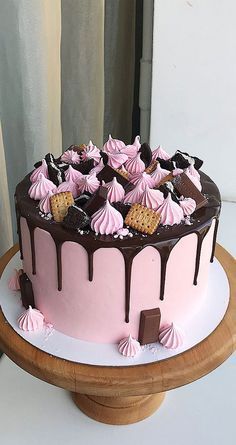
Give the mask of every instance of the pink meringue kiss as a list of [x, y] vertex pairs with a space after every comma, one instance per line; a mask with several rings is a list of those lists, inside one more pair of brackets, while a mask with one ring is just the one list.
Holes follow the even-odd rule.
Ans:
[[83, 174], [75, 169], [74, 169], [70, 164], [68, 168], [65, 172], [65, 177], [66, 181], [73, 181], [75, 184], [83, 175]]
[[136, 174], [137, 175], [132, 175], [130, 179], [130, 182], [132, 182], [132, 184], [137, 185], [138, 183], [143, 184], [144, 189], [147, 184], [150, 188], [154, 187], [155, 183], [155, 182], [151, 176], [144, 171], [144, 172]]
[[179, 329], [172, 323], [171, 324], [164, 326], [160, 329], [159, 336], [159, 341], [165, 348], [170, 349], [176, 349], [182, 345], [183, 343], [183, 336]]
[[145, 187], [141, 182], [137, 184], [134, 189], [133, 189], [125, 195], [124, 199], [123, 200], [124, 203], [132, 203], [130, 204], [140, 203], [144, 190]]
[[145, 168], [145, 163], [141, 160], [140, 155], [142, 154], [138, 153], [137, 154], [134, 158], [129, 159], [126, 163], [125, 166], [128, 172], [132, 175], [133, 175], [144, 172]]
[[113, 234], [123, 227], [123, 218], [120, 212], [115, 209], [107, 200], [104, 206], [92, 215], [91, 222], [91, 228], [97, 233], [102, 235], [106, 235]]
[[89, 143], [83, 151], [82, 150], [81, 157], [83, 161], [90, 159], [92, 159], [94, 160], [96, 164], [98, 164], [101, 158], [100, 151], [92, 142], [91, 140]]
[[113, 139], [111, 135], [109, 135], [109, 137], [108, 141], [104, 144], [103, 149], [106, 153], [115, 153], [119, 152], [125, 147], [125, 143], [122, 141], [117, 139]]
[[61, 160], [66, 163], [71, 164], [79, 164], [80, 162], [80, 157], [78, 153], [76, 151], [72, 150], [66, 150], [61, 156]]
[[45, 214], [50, 213], [51, 211], [50, 201], [50, 197], [54, 194], [58, 192], [57, 188], [54, 188], [56, 189], [52, 192], [53, 191], [48, 191], [47, 195], [43, 198], [41, 199], [39, 203], [39, 207], [40, 211], [44, 213]]
[[157, 160], [157, 158], [159, 158], [163, 160], [169, 160], [171, 157], [162, 147], [160, 144], [157, 149], [155, 149], [152, 153], [152, 161]]
[[18, 325], [21, 330], [26, 331], [35, 331], [43, 328], [44, 324], [44, 317], [42, 313], [40, 311], [29, 306], [27, 310], [22, 313], [18, 319]]
[[151, 175], [153, 181], [155, 185], [158, 185], [161, 180], [165, 177], [170, 174], [170, 171], [169, 171], [165, 169], [161, 168], [159, 162], [155, 170]]
[[140, 343], [129, 335], [128, 337], [124, 338], [119, 342], [118, 346], [118, 350], [120, 354], [126, 357], [133, 357], [142, 350], [141, 349]]
[[199, 172], [195, 169], [194, 165], [191, 164], [186, 170], [185, 172], [186, 174], [188, 173], [193, 176], [197, 178], [200, 182], [200, 176]]
[[135, 138], [135, 139], [132, 145], [133, 145], [139, 150], [141, 148], [140, 137], [138, 134]]
[[8, 281], [8, 288], [13, 291], [17, 291], [20, 290], [20, 285], [19, 278], [23, 271], [20, 269], [21, 270], [14, 269], [14, 270]]
[[91, 174], [87, 175], [84, 175], [80, 178], [78, 182], [77, 181], [79, 191], [82, 193], [86, 192], [93, 193], [99, 188], [100, 184], [99, 180], [97, 179], [96, 174]]
[[127, 236], [129, 234], [129, 230], [126, 228], [122, 228], [118, 230], [117, 233], [119, 236]]
[[172, 170], [172, 174], [174, 177], [179, 175], [183, 173], [183, 170], [179, 168], [174, 168], [176, 169]]
[[48, 167], [46, 162], [44, 158], [41, 165], [33, 171], [30, 177], [31, 184], [37, 181], [39, 177], [40, 172], [41, 173], [43, 174], [45, 178], [49, 178], [48, 171]]
[[138, 151], [138, 149], [136, 145], [128, 145], [124, 147], [121, 151], [121, 153], [125, 153], [123, 154], [127, 155], [128, 159], [132, 159], [133, 158], [137, 155]]
[[193, 199], [189, 197], [189, 198], [180, 199], [179, 204], [183, 211], [184, 216], [190, 216], [196, 209], [196, 203]]
[[89, 174], [91, 175], [92, 174], [96, 174], [100, 172], [104, 167], [105, 166], [102, 157], [99, 162], [94, 168], [90, 170]]
[[159, 190], [152, 189], [150, 188], [146, 185], [145, 189], [141, 198], [141, 199], [140, 203], [144, 206], [151, 209], [156, 210], [161, 206], [164, 201], [164, 197], [163, 193]]
[[107, 153], [108, 155], [108, 165], [113, 168], [116, 169], [120, 167], [122, 165], [128, 160], [128, 156], [125, 154], [120, 152], [117, 152], [113, 153]]
[[29, 189], [28, 193], [30, 197], [31, 198], [35, 200], [40, 200], [46, 196], [49, 191], [53, 191], [56, 187], [54, 183], [48, 179], [41, 173], [40, 172], [37, 181], [33, 183]]
[[110, 202], [110, 203], [114, 202], [118, 202], [123, 200], [125, 193], [125, 191], [123, 187], [119, 182], [118, 184], [116, 177], [114, 177], [112, 181], [108, 183], [105, 184], [105, 186], [108, 190], [107, 198]]
[[80, 193], [79, 193], [77, 185], [72, 181], [64, 181], [59, 185], [57, 189], [57, 193], [66, 192], [68, 191], [72, 193], [73, 197], [74, 198], [78, 197]]
[[170, 193], [168, 193], [168, 195], [166, 199], [164, 199], [164, 201], [162, 205], [158, 208], [158, 213], [160, 213], [161, 219], [161, 221], [160, 221], [162, 225], [168, 225], [172, 226], [175, 224], [180, 224], [184, 217], [183, 211], [179, 204], [178, 204], [174, 201], [173, 201]]

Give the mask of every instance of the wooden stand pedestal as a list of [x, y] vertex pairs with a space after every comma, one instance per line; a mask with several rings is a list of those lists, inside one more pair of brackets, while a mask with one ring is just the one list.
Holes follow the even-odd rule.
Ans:
[[[47, 382], [71, 391], [74, 402], [85, 414], [98, 421], [110, 424], [128, 424], [137, 422], [151, 415], [161, 404], [166, 391], [187, 384], [209, 373], [227, 359], [236, 348], [236, 262], [227, 251], [218, 245], [216, 251], [216, 255], [227, 275], [230, 285], [230, 299], [228, 308], [222, 321], [210, 335], [198, 344], [185, 352], [164, 360], [137, 366], [97, 366], [71, 362], [48, 354], [30, 344], [17, 334], [7, 322], [0, 309], [0, 350], [4, 351], [14, 362], [31, 374]], [[11, 258], [18, 251], [18, 246], [14, 246], [0, 259], [0, 275]]]

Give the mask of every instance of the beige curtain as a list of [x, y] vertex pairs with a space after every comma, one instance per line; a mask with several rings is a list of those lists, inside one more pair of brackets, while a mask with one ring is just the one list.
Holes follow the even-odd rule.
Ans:
[[15, 226], [14, 203], [14, 192], [16, 184], [33, 168], [33, 164], [49, 151], [57, 155], [72, 143], [88, 142], [91, 138], [100, 147], [103, 143], [104, 139], [110, 131], [116, 137], [123, 139], [128, 143], [131, 138], [131, 121], [133, 98], [134, 33], [135, 23], [135, 0], [0, 0], [0, 99], [1, 105], [2, 139], [0, 155], [1, 183], [0, 196], [1, 208], [0, 231], [1, 236], [0, 255], [12, 244], [11, 218], [13, 226], [14, 239], [17, 240]]

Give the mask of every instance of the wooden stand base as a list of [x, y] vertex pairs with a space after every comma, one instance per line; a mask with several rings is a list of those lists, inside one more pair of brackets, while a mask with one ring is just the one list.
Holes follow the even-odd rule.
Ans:
[[118, 397], [109, 397], [95, 396], [76, 393], [72, 393], [73, 400], [80, 410], [93, 419], [103, 423], [115, 425], [124, 425], [138, 422], [148, 417], [156, 411], [162, 403], [165, 396], [165, 392], [142, 396]]

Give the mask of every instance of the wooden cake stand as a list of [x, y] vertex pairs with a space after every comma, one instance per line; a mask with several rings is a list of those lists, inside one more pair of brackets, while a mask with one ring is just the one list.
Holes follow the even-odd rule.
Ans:
[[[124, 367], [100, 366], [82, 364], [69, 361], [50, 355], [32, 345], [19, 336], [7, 322], [1, 310], [0, 313], [0, 348], [18, 365], [31, 374], [49, 383], [65, 389], [71, 391], [75, 403], [85, 414], [98, 421], [110, 424], [128, 424], [137, 422], [151, 415], [162, 403], [166, 391], [190, 383], [212, 371], [229, 357], [236, 348], [236, 261], [225, 249], [217, 244], [216, 255], [227, 275], [230, 285], [230, 299], [228, 308], [222, 321], [208, 337], [190, 349], [173, 357], [152, 363]], [[11, 258], [18, 250], [17, 244], [7, 252], [0, 260], [0, 276]]]

